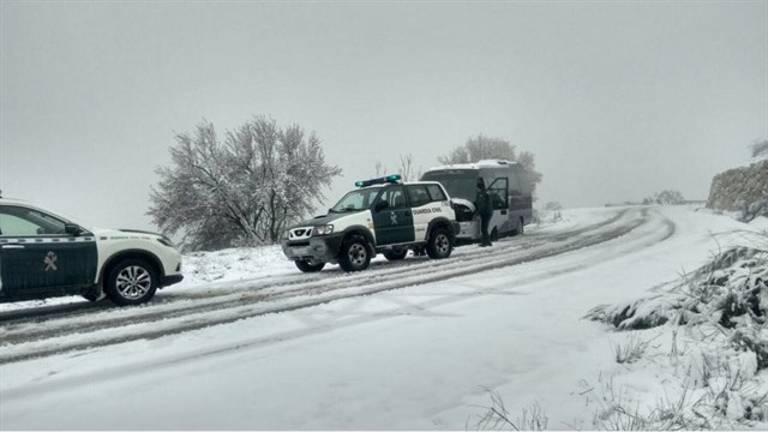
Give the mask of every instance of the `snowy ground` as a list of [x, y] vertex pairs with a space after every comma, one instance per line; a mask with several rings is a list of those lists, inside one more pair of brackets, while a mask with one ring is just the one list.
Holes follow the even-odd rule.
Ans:
[[[213, 429], [247, 428], [296, 429], [473, 429], [489, 404], [489, 390], [496, 392], [513, 413], [537, 403], [547, 415], [550, 428], [591, 427], [595, 408], [588, 400], [589, 388], [600, 387], [610, 375], [630, 386], [637, 399], [652, 401], [664, 396], [655, 381], [662, 372], [650, 363], [616, 364], [613, 347], [631, 336], [581, 318], [595, 305], [630, 300], [705, 263], [715, 248], [752, 242], [751, 232], [765, 227], [757, 223], [746, 225], [727, 217], [679, 206], [565, 210], [565, 220], [530, 229], [522, 238], [505, 239], [489, 250], [470, 246], [458, 249], [450, 260], [436, 262], [413, 257], [398, 265], [378, 260], [370, 271], [349, 276], [332, 267], [319, 275], [300, 275], [276, 248], [232, 250], [186, 258], [186, 282], [159, 293], [155, 303], [139, 308], [119, 309], [89, 305], [71, 297], [49, 304], [52, 310], [35, 318], [0, 318], [0, 429], [135, 429], [152, 428]], [[29, 311], [30, 304], [15, 304], [0, 310], [7, 314]], [[62, 305], [73, 308], [63, 315], [54, 309]]]

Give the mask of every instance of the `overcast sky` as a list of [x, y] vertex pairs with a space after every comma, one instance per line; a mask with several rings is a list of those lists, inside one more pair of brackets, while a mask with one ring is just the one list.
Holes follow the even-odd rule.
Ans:
[[155, 166], [168, 163], [174, 132], [188, 131], [203, 118], [213, 121], [220, 132], [246, 121], [254, 114], [268, 114], [281, 123], [297, 122], [323, 139], [327, 158], [345, 171], [330, 193], [335, 199], [357, 179], [371, 176], [377, 159], [394, 167], [398, 154], [411, 152], [423, 167], [436, 165], [436, 157], [479, 133], [507, 138], [521, 149], [532, 151], [544, 176], [539, 201], [557, 200], [568, 206], [592, 206], [614, 201], [636, 200], [665, 188], [678, 189], [691, 199], [706, 199], [711, 177], [721, 170], [748, 162], [748, 144], [768, 135], [768, 1], [592, 2], [575, 1], [458, 3], [320, 2], [42, 2], [0, 0], [0, 187], [6, 195], [23, 198], [97, 226], [152, 228], [146, 213]]

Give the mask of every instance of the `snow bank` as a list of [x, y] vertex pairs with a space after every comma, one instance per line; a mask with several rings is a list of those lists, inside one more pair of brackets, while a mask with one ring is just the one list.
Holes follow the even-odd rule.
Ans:
[[201, 286], [211, 282], [237, 281], [262, 276], [272, 276], [297, 272], [296, 268], [283, 254], [279, 245], [245, 248], [234, 248], [211, 252], [193, 252], [183, 257], [183, 271], [185, 279], [178, 287], [182, 289]]
[[[712, 261], [667, 287], [661, 288], [652, 296], [610, 305], [601, 305], [589, 311], [586, 318], [607, 323], [620, 331], [660, 329], [654, 338], [670, 338], [669, 344], [637, 342], [632, 345], [655, 346], [655, 350], [641, 353], [642, 360], [653, 361], [653, 367], [665, 372], [651, 378], [664, 388], [665, 394], [674, 394], [673, 400], [651, 409], [645, 404], [646, 411], [632, 414], [644, 421], [640, 425], [643, 429], [706, 428], [728, 428], [748, 426], [762, 428], [768, 426], [768, 248], [768, 244], [755, 241], [751, 247], [734, 247], [717, 254]], [[606, 410], [597, 425], [624, 425], [631, 420], [627, 415], [627, 400]], [[636, 374], [635, 368], [642, 367], [643, 362], [634, 365], [628, 375]]]

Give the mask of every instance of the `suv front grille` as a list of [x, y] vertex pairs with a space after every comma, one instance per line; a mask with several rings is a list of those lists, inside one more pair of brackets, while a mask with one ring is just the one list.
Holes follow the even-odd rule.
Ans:
[[289, 230], [288, 241], [292, 242], [304, 240], [308, 240], [311, 236], [313, 231], [313, 227], [301, 227], [297, 228]]

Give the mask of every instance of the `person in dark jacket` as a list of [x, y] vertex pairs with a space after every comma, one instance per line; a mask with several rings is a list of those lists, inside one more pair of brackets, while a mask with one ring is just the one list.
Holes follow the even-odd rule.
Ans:
[[492, 246], [488, 232], [489, 223], [493, 212], [491, 198], [488, 192], [487, 192], [483, 178], [478, 178], [476, 186], [477, 190], [475, 205], [477, 213], [480, 217], [481, 223], [482, 239], [480, 247]]

